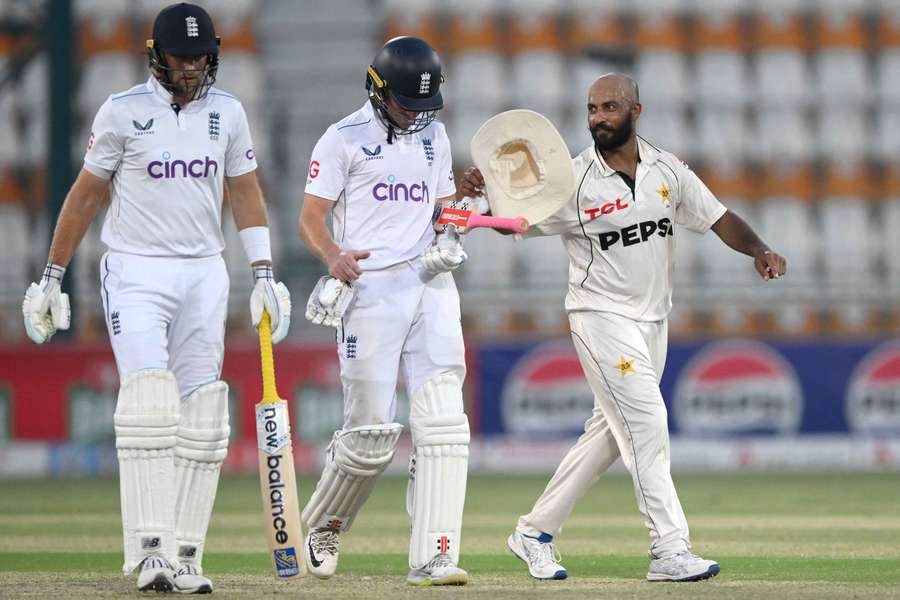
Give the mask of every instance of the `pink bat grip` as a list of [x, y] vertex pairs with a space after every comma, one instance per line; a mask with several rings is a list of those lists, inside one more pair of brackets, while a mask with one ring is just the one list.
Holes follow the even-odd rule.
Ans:
[[522, 217], [512, 217], [512, 218], [488, 216], [472, 213], [469, 217], [466, 226], [470, 228], [486, 227], [510, 230], [516, 233], [525, 233], [529, 227], [528, 221]]

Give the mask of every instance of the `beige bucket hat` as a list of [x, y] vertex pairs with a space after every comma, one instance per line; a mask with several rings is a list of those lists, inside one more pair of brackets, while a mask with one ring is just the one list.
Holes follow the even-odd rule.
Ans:
[[494, 216], [522, 216], [532, 224], [538, 223], [555, 213], [570, 199], [576, 188], [574, 169], [569, 151], [563, 139], [551, 122], [544, 116], [531, 110], [517, 109], [500, 113], [486, 121], [474, 135], [470, 147], [473, 161], [485, 179], [486, 196]]

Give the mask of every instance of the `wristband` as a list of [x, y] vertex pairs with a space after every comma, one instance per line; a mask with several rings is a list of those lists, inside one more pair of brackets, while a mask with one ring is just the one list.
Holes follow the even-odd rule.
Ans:
[[61, 284], [64, 275], [66, 271], [66, 267], [64, 267], [50, 263], [45, 266], [42, 276], [41, 281], [42, 284], [52, 281], [56, 282], [57, 284]]
[[270, 243], [269, 228], [264, 226], [257, 226], [243, 229], [239, 231], [239, 235], [249, 262], [251, 265], [255, 262], [262, 261], [271, 261], [272, 256]]
[[274, 281], [274, 278], [272, 266], [269, 264], [263, 264], [261, 265], [257, 265], [252, 267], [254, 281], [258, 281], [262, 279], [270, 281]]

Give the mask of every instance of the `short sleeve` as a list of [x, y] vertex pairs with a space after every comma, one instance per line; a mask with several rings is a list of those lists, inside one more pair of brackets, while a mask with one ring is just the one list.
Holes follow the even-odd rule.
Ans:
[[436, 148], [437, 154], [436, 158], [439, 164], [438, 171], [438, 185], [436, 198], [442, 198], [456, 195], [456, 188], [452, 164], [451, 146], [445, 129], [440, 126], [439, 146]]
[[341, 135], [333, 125], [323, 135], [317, 143], [312, 153], [309, 168], [305, 193], [335, 201], [339, 198], [345, 187], [349, 172], [349, 159]]
[[258, 167], [247, 117], [242, 105], [238, 102], [238, 107], [231, 130], [225, 154], [225, 177], [236, 177], [255, 170]]
[[113, 110], [113, 100], [110, 96], [98, 111], [94, 119], [84, 159], [84, 169], [94, 175], [103, 179], [109, 180], [118, 167], [124, 154], [124, 140], [116, 125]]
[[675, 213], [675, 223], [698, 233], [704, 233], [727, 212], [726, 207], [720, 203], [704, 183], [690, 168], [679, 161], [675, 164], [679, 167], [679, 191]]

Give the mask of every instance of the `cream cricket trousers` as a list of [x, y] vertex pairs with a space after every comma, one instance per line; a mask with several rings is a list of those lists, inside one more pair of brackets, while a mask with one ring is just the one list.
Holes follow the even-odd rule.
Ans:
[[688, 526], [671, 477], [667, 413], [659, 386], [667, 352], [667, 322], [638, 322], [609, 312], [572, 312], [569, 317], [573, 341], [587, 380], [594, 394], [595, 402], [591, 417], [586, 421], [584, 432], [563, 459], [549, 483], [529, 514], [519, 517], [518, 529], [528, 535], [539, 536], [542, 532], [557, 536], [577, 501], [620, 455], [632, 478], [638, 505], [650, 534], [650, 556], [657, 559], [690, 549]]
[[466, 375], [465, 354], [461, 324], [459, 295], [451, 273], [430, 274], [424, 271], [420, 261], [414, 260], [376, 271], [367, 271], [356, 281], [357, 294], [338, 331], [337, 347], [344, 398], [344, 428], [394, 422], [396, 414], [396, 393], [399, 371], [403, 372], [407, 393], [410, 398], [428, 381], [444, 373], [453, 373], [461, 384]]
[[101, 260], [101, 294], [107, 327], [121, 382], [131, 373], [143, 369], [167, 369], [174, 373], [183, 399], [196, 389], [219, 379], [223, 363], [225, 326], [229, 286], [229, 278], [224, 261], [220, 255], [199, 258], [149, 257], [108, 251]]

